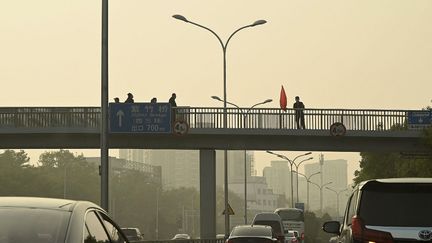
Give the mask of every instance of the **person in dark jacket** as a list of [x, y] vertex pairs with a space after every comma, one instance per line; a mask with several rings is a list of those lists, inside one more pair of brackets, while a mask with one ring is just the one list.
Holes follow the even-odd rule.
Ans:
[[128, 93], [127, 96], [128, 96], [124, 103], [134, 103], [133, 95], [130, 93]]
[[172, 95], [170, 99], [169, 100], [170, 105], [171, 103], [171, 107], [177, 107], [176, 100], [175, 102], [176, 96], [175, 92], [174, 94], [173, 92]]
[[303, 103], [302, 101], [301, 103], [299, 96], [296, 96], [295, 99], [296, 102], [293, 105], [293, 107], [295, 111], [295, 118], [297, 126], [297, 129], [306, 129], [304, 117], [304, 111], [305, 107]]

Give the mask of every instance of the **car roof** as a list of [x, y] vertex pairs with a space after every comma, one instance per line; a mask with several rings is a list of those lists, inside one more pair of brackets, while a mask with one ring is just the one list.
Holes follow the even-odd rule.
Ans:
[[271, 226], [265, 225], [238, 225], [234, 227], [237, 228], [268, 228], [272, 229]]
[[389, 183], [387, 184], [394, 183], [432, 183], [432, 178], [387, 178], [383, 179], [375, 179], [364, 181], [360, 183], [359, 183], [358, 187], [361, 189], [366, 185], [370, 183]]
[[259, 213], [255, 215], [254, 220], [254, 221], [258, 219], [261, 220], [278, 220], [280, 221], [281, 219], [279, 215], [275, 213], [271, 212], [266, 212], [268, 213]]
[[66, 199], [47, 198], [37, 197], [0, 197], [0, 207], [14, 207], [29, 208], [52, 209], [58, 210], [71, 211], [78, 204], [87, 204], [90, 206], [100, 208], [100, 207], [93, 203], [85, 201], [78, 201]]

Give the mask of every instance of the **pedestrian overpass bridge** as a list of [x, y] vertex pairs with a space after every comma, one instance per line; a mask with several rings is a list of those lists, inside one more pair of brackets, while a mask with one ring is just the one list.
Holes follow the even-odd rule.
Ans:
[[[423, 115], [424, 111], [382, 110], [315, 109], [305, 109], [305, 121], [307, 129], [296, 130], [295, 111], [291, 109], [284, 111], [277, 109], [232, 109], [197, 107], [177, 107], [172, 110], [176, 120], [184, 120], [189, 126], [189, 132], [183, 135], [148, 133], [110, 133], [108, 137], [108, 148], [178, 149], [189, 149], [200, 150], [200, 233], [202, 239], [215, 238], [216, 234], [216, 149], [238, 150], [288, 150], [311, 151], [383, 151], [415, 153], [429, 152], [422, 142], [423, 133], [421, 129], [410, 128], [410, 117], [416, 113]], [[55, 148], [100, 148], [100, 137], [101, 111], [100, 107], [12, 107], [8, 108], [0, 108], [0, 149]], [[343, 123], [346, 132], [337, 136], [329, 130], [334, 123]], [[432, 123], [430, 111], [429, 114], [427, 123]]]
[[[425, 111], [403, 110], [371, 110], [349, 109], [305, 109], [305, 116], [306, 129], [296, 130], [295, 113], [293, 109], [282, 110], [274, 108], [260, 108], [250, 109], [226, 108], [227, 125], [224, 126], [224, 109], [207, 107], [178, 107], [173, 109], [177, 118], [186, 121], [189, 126], [189, 132], [184, 135], [149, 133], [109, 133], [109, 148], [176, 149], [217, 149], [240, 150], [277, 150], [300, 151], [346, 151], [357, 152], [361, 151], [424, 152], [428, 150], [422, 143], [423, 129], [407, 128], [410, 114]], [[101, 113], [100, 107], [2, 107], [0, 111], [0, 149], [69, 148], [95, 149], [100, 148], [100, 135]], [[342, 136], [335, 136], [330, 133], [330, 126], [337, 122], [343, 123], [347, 132]]]

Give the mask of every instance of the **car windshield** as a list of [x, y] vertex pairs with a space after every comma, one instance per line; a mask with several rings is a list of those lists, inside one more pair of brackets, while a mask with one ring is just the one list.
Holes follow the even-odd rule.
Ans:
[[127, 236], [137, 236], [137, 231], [134, 229], [122, 229], [123, 233]]
[[266, 225], [271, 226], [276, 235], [280, 235], [282, 234], [282, 230], [281, 227], [280, 222], [276, 221], [264, 220], [258, 220], [253, 223], [256, 225]]
[[288, 220], [299, 221], [303, 221], [304, 219], [303, 212], [299, 210], [282, 210], [276, 213], [280, 216], [282, 220]]
[[42, 242], [59, 243], [65, 241], [66, 230], [70, 216], [70, 212], [58, 210], [23, 208], [4, 207], [0, 209], [0, 243], [21, 243]]
[[397, 226], [428, 227], [432, 227], [432, 212], [431, 208], [432, 202], [432, 184], [394, 184], [392, 185], [382, 185], [373, 187], [363, 191], [361, 195], [359, 214], [366, 225], [381, 226]]
[[255, 227], [251, 226], [253, 227], [238, 227], [234, 228], [230, 236], [255, 236], [272, 237], [272, 232], [271, 228], [265, 227]]

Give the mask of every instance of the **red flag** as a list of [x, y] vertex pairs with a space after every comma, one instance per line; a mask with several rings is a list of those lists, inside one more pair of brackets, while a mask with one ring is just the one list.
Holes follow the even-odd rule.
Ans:
[[282, 110], [286, 111], [287, 101], [287, 99], [285, 91], [283, 86], [282, 84], [280, 95], [280, 106]]

